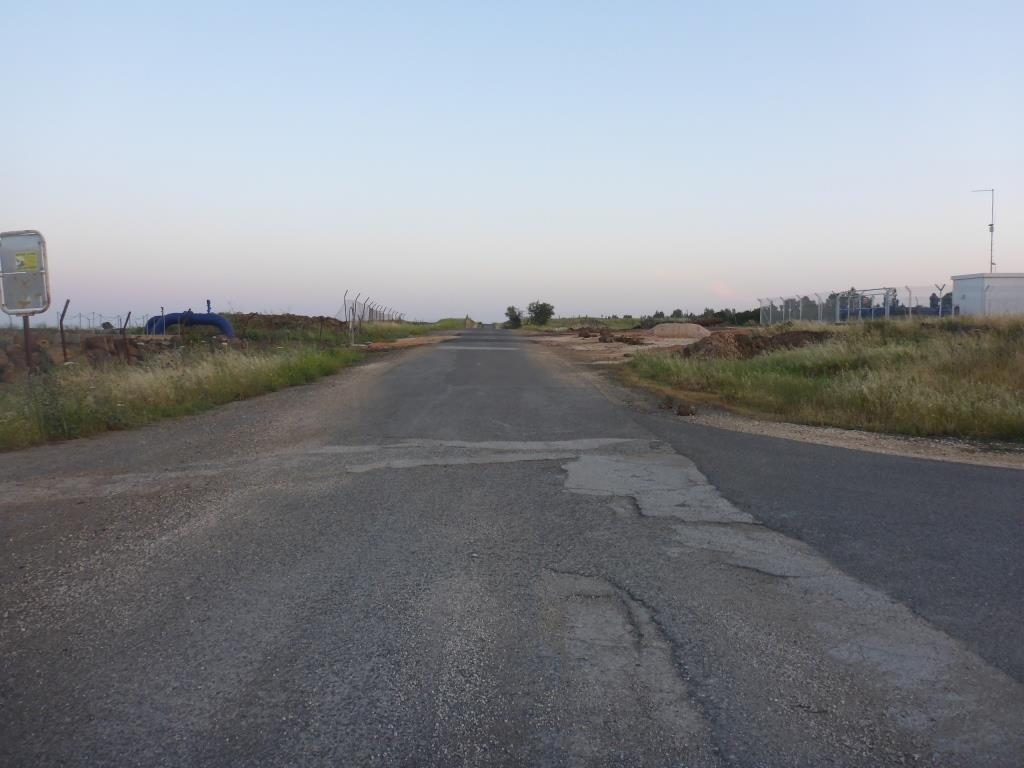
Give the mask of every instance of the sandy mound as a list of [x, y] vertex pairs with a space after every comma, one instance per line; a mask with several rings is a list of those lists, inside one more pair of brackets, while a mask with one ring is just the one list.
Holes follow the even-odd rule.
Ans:
[[665, 323], [657, 325], [653, 329], [653, 334], [658, 337], [665, 338], [698, 339], [702, 339], [707, 337], [711, 334], [707, 329], [700, 325], [691, 323]]

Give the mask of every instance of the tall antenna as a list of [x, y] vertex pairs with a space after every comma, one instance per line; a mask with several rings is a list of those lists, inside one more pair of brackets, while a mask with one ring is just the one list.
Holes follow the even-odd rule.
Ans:
[[994, 273], [996, 265], [994, 259], [994, 195], [995, 191], [993, 187], [989, 189], [983, 189], [971, 190], [974, 192], [985, 192], [990, 193], [991, 199], [991, 215], [989, 227], [990, 237], [990, 272]]

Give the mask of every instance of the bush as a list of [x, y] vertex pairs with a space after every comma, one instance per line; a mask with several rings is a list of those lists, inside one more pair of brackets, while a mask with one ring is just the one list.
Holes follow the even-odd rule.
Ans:
[[506, 310], [507, 321], [504, 323], [504, 327], [511, 329], [520, 328], [522, 324], [522, 315], [520, 310], [514, 306], [510, 305]]
[[547, 302], [535, 301], [528, 305], [529, 322], [534, 325], [545, 325], [551, 318], [554, 314], [555, 309], [553, 305]]

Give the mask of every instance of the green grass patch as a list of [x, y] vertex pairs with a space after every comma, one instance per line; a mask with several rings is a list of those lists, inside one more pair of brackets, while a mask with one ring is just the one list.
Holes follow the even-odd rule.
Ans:
[[709, 396], [723, 404], [760, 414], [802, 423], [924, 436], [956, 436], [983, 439], [1024, 441], [1024, 318], [990, 321], [959, 320], [908, 322], [875, 322], [836, 328], [835, 337], [824, 343], [799, 349], [773, 352], [746, 360], [683, 358], [677, 354], [638, 353], [628, 365], [637, 377], [663, 386]]
[[113, 366], [103, 369], [82, 368], [60, 369], [33, 377], [31, 384], [8, 385], [0, 396], [0, 449], [20, 448], [53, 440], [82, 437], [106, 431], [132, 428], [164, 418], [198, 413], [222, 404], [305, 383], [333, 373], [362, 359], [362, 353], [353, 350], [299, 348], [263, 353], [224, 351], [214, 353], [183, 350], [142, 366]]

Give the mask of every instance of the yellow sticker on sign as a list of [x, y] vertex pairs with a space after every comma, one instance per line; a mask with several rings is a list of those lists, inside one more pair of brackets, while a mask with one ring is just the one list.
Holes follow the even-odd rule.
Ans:
[[39, 271], [39, 254], [34, 251], [15, 252], [16, 270], [20, 272]]

